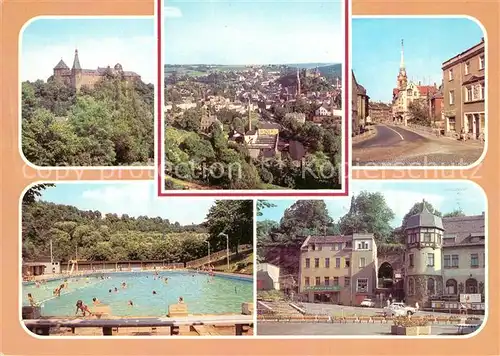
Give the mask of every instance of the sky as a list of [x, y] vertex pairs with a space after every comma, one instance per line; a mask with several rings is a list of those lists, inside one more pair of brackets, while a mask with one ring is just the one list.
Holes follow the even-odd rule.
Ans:
[[164, 61], [168, 64], [219, 64], [232, 65], [306, 63], [316, 62], [321, 63], [341, 63], [344, 57], [344, 31], [342, 25], [342, 2], [338, 0], [321, 2], [316, 0], [288, 1], [283, 0], [267, 1], [220, 0], [216, 1], [165, 0], [164, 19], [165, 23], [164, 48]]
[[367, 93], [372, 101], [392, 102], [392, 90], [396, 85], [400, 64], [401, 40], [404, 39], [404, 57], [408, 79], [417, 83], [421, 81], [423, 85], [441, 84], [442, 78], [441, 66], [443, 62], [466, 50], [479, 42], [484, 35], [479, 25], [469, 19], [455, 18], [352, 18], [352, 68], [355, 74], [357, 81], [367, 89]]
[[144, 216], [168, 218], [172, 223], [177, 221], [182, 225], [197, 224], [204, 221], [209, 209], [214, 203], [216, 199], [206, 198], [158, 198], [156, 194], [156, 183], [152, 181], [138, 181], [97, 183], [81, 182], [69, 183], [58, 182], [55, 187], [50, 187], [44, 190], [40, 200], [61, 204], [74, 206], [82, 210], [97, 210], [104, 214], [108, 213], [127, 214], [132, 217]]
[[30, 23], [20, 35], [21, 43], [21, 62], [20, 77], [22, 81], [28, 80], [33, 81], [40, 79], [46, 81], [53, 73], [53, 69], [61, 59], [71, 68], [74, 57], [75, 49], [78, 49], [80, 62], [83, 69], [95, 69], [114, 65], [120, 63], [125, 71], [133, 71], [141, 75], [143, 81], [147, 83], [154, 83], [156, 78], [155, 65], [156, 42], [154, 35], [154, 22], [153, 17], [138, 17], [134, 18], [93, 18], [85, 19], [79, 18], [37, 19]]
[[[360, 180], [351, 180], [352, 194], [355, 195], [364, 190], [371, 192], [382, 192], [389, 207], [393, 210], [395, 217], [390, 223], [392, 227], [399, 227], [403, 218], [416, 202], [420, 202], [424, 199], [435, 208], [443, 213], [451, 212], [459, 208], [467, 215], [480, 215], [486, 208], [486, 198], [482, 188], [468, 181], [457, 182], [443, 181], [439, 182], [427, 181], [398, 181], [394, 182], [386, 181]], [[336, 197], [325, 200], [329, 214], [336, 222], [347, 213], [350, 207], [351, 197]], [[257, 217], [257, 221], [268, 220], [279, 221], [283, 215], [284, 211], [297, 200], [271, 200], [267, 200], [277, 206], [264, 209], [262, 216]]]

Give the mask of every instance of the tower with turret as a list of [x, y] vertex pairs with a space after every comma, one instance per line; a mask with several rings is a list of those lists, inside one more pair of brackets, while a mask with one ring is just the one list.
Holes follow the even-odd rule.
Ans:
[[79, 90], [82, 84], [82, 70], [79, 59], [78, 55], [78, 51], [76, 48], [74, 58], [73, 65], [71, 69], [71, 86], [77, 90]]
[[400, 90], [405, 90], [407, 85], [408, 81], [404, 60], [404, 43], [402, 38], [401, 43], [401, 49], [400, 66], [398, 75], [397, 80], [397, 88]]
[[414, 305], [417, 301], [421, 307], [428, 304], [433, 296], [442, 295], [443, 287], [442, 267], [441, 263], [442, 259], [443, 227], [442, 218], [429, 211], [427, 204], [423, 199], [421, 212], [408, 218], [404, 229], [405, 240], [405, 294], [407, 304]]

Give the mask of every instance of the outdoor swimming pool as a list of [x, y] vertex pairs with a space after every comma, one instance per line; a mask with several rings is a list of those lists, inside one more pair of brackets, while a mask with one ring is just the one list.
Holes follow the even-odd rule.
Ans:
[[[177, 303], [179, 297], [182, 296], [190, 314], [241, 313], [241, 303], [253, 301], [253, 284], [251, 279], [239, 279], [223, 276], [210, 277], [206, 274], [185, 272], [159, 272], [159, 278], [155, 278], [153, 272], [120, 272], [84, 277], [73, 277], [68, 279], [68, 289], [64, 288], [59, 298], [53, 296], [53, 290], [65, 281], [61, 279], [48, 282], [37, 287], [33, 284], [23, 284], [23, 305], [30, 305], [26, 294], [31, 293], [37, 303], [41, 305], [42, 316], [75, 316], [76, 301], [80, 299], [92, 309], [92, 298], [96, 298], [104, 305], [109, 305], [112, 316], [165, 316], [168, 312], [168, 305]], [[122, 281], [127, 284], [127, 288], [121, 288]], [[133, 302], [133, 306], [128, 305], [129, 300]], [[163, 280], [168, 277], [168, 284]], [[119, 291], [114, 291], [115, 286]]]

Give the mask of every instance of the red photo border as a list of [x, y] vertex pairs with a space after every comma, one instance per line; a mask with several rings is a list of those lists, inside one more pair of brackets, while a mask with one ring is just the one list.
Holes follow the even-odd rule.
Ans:
[[343, 185], [345, 188], [343, 192], [333, 192], [318, 190], [312, 190], [310, 193], [301, 191], [299, 192], [290, 191], [282, 194], [278, 191], [262, 192], [251, 192], [247, 193], [243, 192], [231, 192], [231, 190], [222, 190], [220, 192], [203, 193], [203, 191], [190, 192], [164, 193], [162, 188], [164, 183], [164, 175], [161, 168], [164, 159], [163, 150], [164, 146], [163, 139], [162, 121], [163, 117], [163, 76], [162, 47], [162, 35], [161, 26], [163, 26], [163, 13], [164, 1], [160, 0], [156, 0], [157, 52], [157, 83], [156, 87], [157, 117], [157, 158], [156, 162], [157, 194], [160, 197], [271, 197], [335, 197], [333, 196], [343, 197], [349, 195], [349, 160], [350, 154], [349, 119], [351, 116], [349, 111], [350, 89], [351, 84], [348, 78], [350, 78], [350, 59], [349, 55], [350, 49], [349, 33], [350, 15], [350, 0], [344, 0], [344, 38], [345, 48], [343, 69], [344, 95], [343, 99], [344, 117], [344, 170]]

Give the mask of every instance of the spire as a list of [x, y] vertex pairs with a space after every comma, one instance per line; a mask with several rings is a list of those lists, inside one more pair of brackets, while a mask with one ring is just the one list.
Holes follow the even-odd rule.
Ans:
[[248, 127], [249, 127], [248, 130], [251, 131], [252, 129], [251, 111], [250, 97], [248, 97], [248, 118], [249, 122]]
[[299, 68], [297, 68], [297, 96], [298, 98], [301, 94], [301, 84], [300, 79]]
[[430, 212], [427, 207], [425, 199], [423, 199], [422, 202], [422, 212], [420, 213], [430, 213]]
[[75, 49], [75, 53], [74, 60], [72, 68], [73, 69], [81, 70], [82, 69], [80, 63], [78, 55], [78, 51], [79, 50]]
[[404, 42], [402, 38], [401, 40], [401, 56], [400, 69], [404, 69], [405, 68], [404, 59]]

